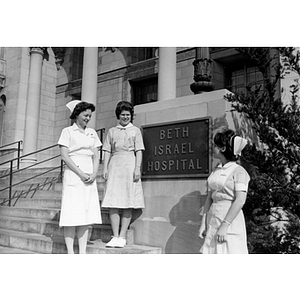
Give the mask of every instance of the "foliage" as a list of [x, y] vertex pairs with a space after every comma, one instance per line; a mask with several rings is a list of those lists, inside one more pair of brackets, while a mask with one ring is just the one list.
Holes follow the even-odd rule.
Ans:
[[263, 84], [247, 86], [245, 93], [237, 94], [228, 94], [226, 98], [237, 112], [241, 113], [250, 120], [254, 131], [259, 139], [259, 144], [252, 144], [246, 148], [243, 154], [246, 163], [251, 166], [251, 178], [247, 200], [243, 210], [245, 215], [250, 253], [300, 253], [299, 243], [300, 239], [300, 154], [300, 109], [298, 101], [298, 84], [296, 80], [290, 87], [290, 101], [286, 103], [282, 101], [278, 88], [280, 80], [289, 72], [294, 72], [300, 75], [299, 61], [300, 55], [294, 48], [279, 48], [273, 53], [270, 48], [237, 48], [237, 50], [255, 64], [263, 76]]

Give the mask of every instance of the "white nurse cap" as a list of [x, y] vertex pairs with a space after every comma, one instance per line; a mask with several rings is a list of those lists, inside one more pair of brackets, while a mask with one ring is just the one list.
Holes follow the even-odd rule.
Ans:
[[66, 104], [67, 108], [71, 111], [72, 114], [73, 112], [73, 111], [76, 105], [82, 101], [79, 100], [73, 100], [71, 101]]
[[247, 144], [248, 142], [247, 140], [238, 136], [233, 135], [231, 139], [233, 139], [233, 151], [234, 155], [240, 155], [241, 153], [241, 152]]

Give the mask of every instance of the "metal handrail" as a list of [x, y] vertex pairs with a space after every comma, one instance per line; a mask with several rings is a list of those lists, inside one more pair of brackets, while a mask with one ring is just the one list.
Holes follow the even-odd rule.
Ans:
[[[14, 142], [4, 145], [0, 146], [0, 149], [5, 148], [12, 145], [17, 144], [18, 144], [17, 151], [18, 152], [17, 157], [20, 157], [21, 149], [21, 144], [24, 142], [21, 140]], [[17, 167], [18, 169], [20, 165], [20, 161], [18, 158], [17, 163]]]
[[42, 152], [49, 149], [56, 147], [58, 147], [58, 145], [53, 145], [48, 147], [47, 147], [28, 154], [9, 160], [8, 161], [1, 164], [0, 165], [8, 163], [10, 164], [10, 172], [0, 176], [0, 179], [9, 176], [9, 185], [6, 187], [1, 189], [0, 192], [2, 192], [6, 190], [8, 190], [9, 195], [8, 196], [8, 200], [4, 201], [0, 205], [8, 201], [9, 202], [9, 206], [11, 206], [12, 194], [12, 188], [25, 182], [45, 174], [50, 172], [55, 169], [59, 168], [60, 166], [52, 168], [46, 171], [21, 181], [14, 184], [13, 183], [13, 174], [15, 174], [25, 170], [36, 166], [41, 164], [59, 157], [61, 155], [56, 155], [46, 159], [40, 161], [28, 166], [21, 168], [16, 169], [18, 170], [13, 170], [13, 162], [18, 159], [20, 160], [21, 159], [30, 155]]
[[[6, 187], [0, 190], [0, 192], [1, 192], [8, 189], [9, 191], [9, 199], [4, 201], [0, 205], [6, 202], [9, 202], [9, 206], [11, 206], [12, 192], [12, 187], [14, 187], [20, 184], [50, 172], [55, 169], [60, 168], [60, 173], [59, 177], [62, 177], [64, 162], [61, 160], [60, 166], [55, 167], [50, 169], [45, 172], [40, 173], [27, 179], [14, 184], [13, 183], [13, 174], [20, 172], [27, 169], [32, 168], [36, 166], [46, 162], [57, 158], [60, 157], [60, 154], [51, 157], [35, 163], [31, 165], [24, 167], [20, 169], [19, 166], [19, 161], [25, 157], [39, 153], [50, 149], [59, 146], [56, 144], [21, 156], [19, 154], [17, 158], [14, 158], [0, 164], [0, 166], [6, 164], [10, 164], [10, 169], [9, 167], [10, 172], [0, 176], [0, 179], [9, 176], [9, 185]], [[101, 132], [100, 133], [100, 139], [102, 142], [105, 129], [104, 128], [96, 130], [97, 133]], [[17, 170], [13, 170], [13, 162], [17, 160], [18, 162], [18, 166]], [[103, 154], [102, 151], [102, 147], [100, 147], [100, 163], [102, 163]]]
[[0, 150], [2, 148], [4, 148], [11, 145], [15, 144], [19, 143], [17, 144], [24, 142], [22, 140], [18, 140], [20, 141], [16, 141], [5, 145], [0, 146]]
[[[44, 183], [37, 183], [35, 188], [34, 186], [33, 188], [34, 184], [30, 184], [32, 185], [25, 191], [22, 190], [20, 193], [17, 193], [17, 191], [15, 191], [13, 197], [11, 194], [11, 190], [8, 199], [4, 198], [4, 199], [0, 204], [1, 205], [5, 204], [7, 201], [9, 204], [10, 207], [11, 205], [11, 201], [15, 199], [17, 199], [14, 204], [15, 205], [21, 196], [26, 195], [30, 194], [29, 193], [34, 191], [34, 194], [39, 188], [43, 187], [42, 188], [47, 185], [51, 185], [55, 182], [58, 181], [58, 178], [54, 178], [54, 177], [48, 181], [48, 177], [47, 177]], [[12, 185], [12, 187], [25, 182], [42, 175], [54, 170], [60, 168], [60, 166], [56, 167], [55, 167], [47, 171], [34, 176], [22, 181]], [[7, 188], [3, 189], [0, 191], [7, 189]]]
[[[55, 145], [53, 145], [36, 151], [29, 153], [25, 155], [20, 156], [16, 158], [14, 158], [5, 162], [1, 163], [0, 166], [11, 162], [12, 161], [23, 159], [25, 157], [35, 154], [39, 153], [44, 151], [58, 146], [57, 144]], [[22, 169], [22, 170], [28, 168], [32, 167], [33, 165], [30, 166]], [[35, 163], [38, 164], [40, 163]]]
[[[96, 133], [100, 132], [98, 133], [100, 133], [100, 137], [99, 137], [101, 142], [103, 142], [104, 132], [105, 134], [105, 128], [103, 128], [96, 130]], [[102, 146], [100, 148], [100, 163], [102, 163], [103, 159], [103, 155]]]

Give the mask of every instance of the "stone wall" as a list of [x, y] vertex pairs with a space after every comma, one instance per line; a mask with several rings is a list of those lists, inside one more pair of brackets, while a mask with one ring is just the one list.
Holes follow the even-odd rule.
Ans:
[[[142, 183], [144, 191], [146, 206], [142, 214], [130, 227], [134, 230], [135, 242], [138, 244], [157, 246], [163, 248], [165, 253], [199, 253], [202, 241], [198, 236], [198, 232], [201, 218], [199, 214], [201, 208], [204, 204], [207, 192], [206, 183], [206, 178], [178, 178], [174, 179], [143, 179]], [[135, 108], [136, 116], [134, 124], [139, 127], [170, 122], [175, 122], [211, 116], [212, 122], [211, 133], [220, 126], [230, 126], [235, 124], [231, 120], [230, 108], [230, 104], [224, 100], [224, 95], [229, 91], [225, 90], [221, 90], [213, 92], [189, 96], [142, 105]], [[216, 163], [210, 156], [212, 166]]]

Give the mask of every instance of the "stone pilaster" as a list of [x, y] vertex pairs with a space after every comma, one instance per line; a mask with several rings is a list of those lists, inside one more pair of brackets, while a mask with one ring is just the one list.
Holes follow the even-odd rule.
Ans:
[[162, 100], [172, 99], [176, 98], [176, 47], [159, 47], [159, 54], [158, 77], [158, 101], [164, 101]]
[[[30, 47], [30, 62], [29, 77], [27, 97], [26, 116], [24, 138], [24, 142], [23, 155], [33, 152], [37, 150], [38, 137], [39, 123], [40, 101], [41, 95], [42, 71], [42, 67], [44, 55], [46, 48], [40, 47]], [[36, 155], [30, 155], [22, 160], [23, 165], [28, 165], [33, 163], [37, 161]]]
[[[97, 110], [97, 85], [98, 63], [98, 47], [84, 47], [83, 69], [82, 82], [82, 87], [81, 100], [86, 102], [93, 103]], [[92, 114], [92, 118], [89, 123], [89, 127], [96, 129], [96, 111]]]

